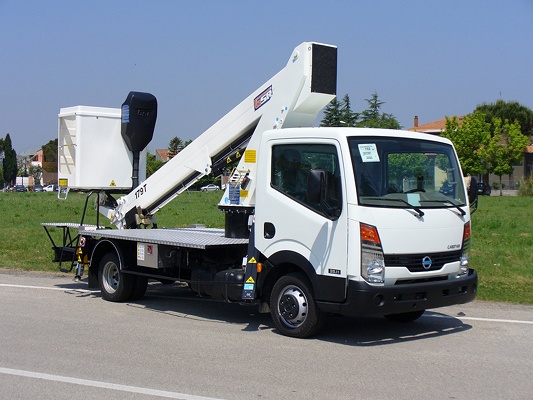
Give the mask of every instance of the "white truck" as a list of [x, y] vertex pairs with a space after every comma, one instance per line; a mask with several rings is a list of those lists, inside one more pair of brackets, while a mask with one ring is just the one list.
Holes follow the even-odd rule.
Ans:
[[[120, 302], [139, 299], [146, 293], [148, 280], [185, 282], [195, 293], [227, 301], [257, 303], [261, 312], [270, 312], [277, 329], [284, 335], [303, 338], [318, 333], [328, 314], [359, 316], [381, 315], [395, 321], [414, 321], [428, 309], [469, 302], [476, 297], [477, 273], [469, 267], [470, 225], [470, 206], [475, 203], [476, 193], [467, 190], [455, 150], [448, 139], [414, 132], [360, 128], [312, 128], [318, 113], [336, 94], [337, 47], [316, 43], [303, 43], [294, 50], [285, 68], [258, 89], [154, 174], [117, 200], [108, 192], [98, 193], [97, 208], [119, 229], [102, 229], [81, 224], [44, 223], [45, 226], [77, 227], [78, 239], [54, 248], [68, 253], [79, 266], [88, 265], [88, 282], [91, 287], [100, 286], [103, 299]], [[225, 229], [196, 227], [175, 229], [156, 228], [154, 213], [203, 176], [240, 156], [239, 160], [218, 206], [225, 212]], [[157, 112], [144, 106], [135, 107], [127, 102], [123, 106], [122, 133], [132, 127], [131, 115], [148, 118]], [[453, 189], [445, 194], [439, 191], [445, 181]]]

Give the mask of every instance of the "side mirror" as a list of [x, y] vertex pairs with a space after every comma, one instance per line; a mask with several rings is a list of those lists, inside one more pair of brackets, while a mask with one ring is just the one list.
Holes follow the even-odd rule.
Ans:
[[468, 189], [468, 196], [469, 200], [470, 212], [472, 214], [477, 210], [478, 204], [478, 202], [477, 181], [475, 177], [471, 177], [470, 185]]

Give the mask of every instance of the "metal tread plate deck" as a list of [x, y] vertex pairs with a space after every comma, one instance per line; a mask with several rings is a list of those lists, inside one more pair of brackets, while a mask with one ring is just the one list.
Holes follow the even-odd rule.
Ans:
[[189, 228], [167, 229], [136, 229], [118, 230], [114, 229], [96, 230], [88, 230], [83, 228], [79, 230], [79, 235], [105, 238], [143, 242], [173, 246], [202, 249], [219, 246], [236, 245], [248, 245], [248, 239], [226, 238], [223, 229], [207, 228]]
[[[98, 227], [95, 225], [89, 225], [91, 224], [85, 225], [80, 225], [79, 223], [75, 223], [67, 222], [68, 223], [63, 222], [59, 223], [50, 222], [46, 223], [41, 223], [41, 226], [50, 227], [56, 227], [63, 228], [61, 227], [70, 228], [85, 228], [88, 230], [92, 229], [96, 229]], [[99, 228], [103, 228], [105, 227], [101, 227]]]

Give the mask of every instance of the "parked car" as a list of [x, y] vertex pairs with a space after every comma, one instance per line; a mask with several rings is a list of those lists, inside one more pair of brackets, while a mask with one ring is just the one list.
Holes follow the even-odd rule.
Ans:
[[36, 185], [34, 185], [33, 190], [35, 192], [44, 192], [44, 187], [42, 185], [38, 184]]
[[16, 192], [26, 192], [27, 190], [27, 188], [23, 185], [17, 185], [16, 184], [14, 192], [15, 191]]
[[58, 185], [56, 184], [50, 184], [45, 187], [44, 186], [44, 191], [48, 192], [57, 191], [58, 189]]
[[478, 183], [477, 187], [477, 191], [479, 195], [485, 195], [490, 196], [491, 192], [491, 188], [489, 184], [485, 183]]
[[219, 187], [217, 185], [213, 184], [208, 184], [208, 185], [201, 187], [200, 190], [204, 192], [211, 191], [215, 191], [219, 190]]

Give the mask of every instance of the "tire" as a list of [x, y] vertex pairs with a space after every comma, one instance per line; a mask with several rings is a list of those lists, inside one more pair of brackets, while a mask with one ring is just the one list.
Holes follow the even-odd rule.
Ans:
[[272, 290], [270, 304], [272, 319], [277, 329], [284, 335], [296, 338], [306, 338], [315, 334], [322, 328], [324, 321], [324, 315], [317, 307], [310, 284], [305, 276], [299, 273], [291, 273], [280, 278], [275, 284]]
[[100, 262], [98, 274], [99, 285], [101, 290], [102, 296], [105, 300], [115, 302], [121, 302], [129, 300], [133, 292], [135, 281], [134, 276], [124, 273], [120, 271], [118, 255], [112, 252], [105, 255]]
[[415, 311], [397, 314], [391, 314], [383, 316], [387, 319], [387, 320], [395, 322], [400, 322], [405, 323], [412, 322], [418, 319], [422, 316], [425, 311], [426, 310], [418, 310], [420, 311]]
[[133, 289], [130, 299], [134, 301], [142, 299], [146, 292], [148, 284], [148, 278], [143, 276], [133, 276], [134, 280]]

